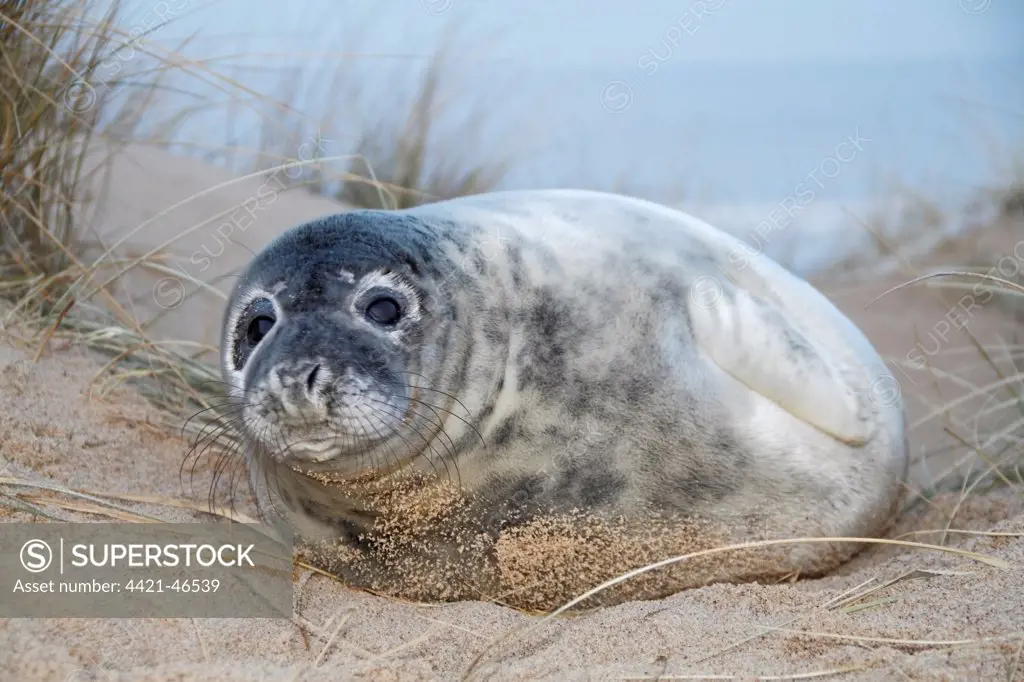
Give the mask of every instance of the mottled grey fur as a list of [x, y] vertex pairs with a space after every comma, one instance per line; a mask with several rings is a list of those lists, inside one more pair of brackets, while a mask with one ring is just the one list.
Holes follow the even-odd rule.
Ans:
[[[582, 191], [495, 192], [402, 211], [354, 211], [310, 222], [285, 233], [255, 258], [233, 292], [224, 330], [224, 376], [244, 414], [252, 484], [266, 519], [285, 519], [305, 535], [326, 531], [356, 545], [364, 541], [374, 515], [354, 500], [340, 500], [293, 468], [350, 476], [370, 468], [432, 471], [482, 499], [480, 527], [491, 531], [538, 514], [582, 509], [599, 516], [694, 515], [765, 534], [866, 536], [882, 531], [896, 503], [907, 467], [901, 403], [876, 396], [878, 384], [896, 383], [861, 333], [813, 288], [739, 242], [682, 213], [634, 199]], [[376, 327], [361, 316], [358, 290], [367, 277], [403, 283], [412, 313], [394, 331]], [[237, 343], [250, 316], [243, 308], [256, 291], [273, 304], [274, 328], [251, 352]], [[836, 405], [850, 405], [850, 413], [822, 408], [810, 393], [800, 405], [799, 386], [834, 374]], [[808, 415], [851, 435], [845, 442], [793, 414]], [[773, 402], [744, 384], [744, 376], [767, 373], [748, 382], [779, 392]], [[739, 366], [739, 381], [718, 365]], [[713, 335], [700, 345], [695, 325]], [[732, 331], [715, 339], [715, 324]]]

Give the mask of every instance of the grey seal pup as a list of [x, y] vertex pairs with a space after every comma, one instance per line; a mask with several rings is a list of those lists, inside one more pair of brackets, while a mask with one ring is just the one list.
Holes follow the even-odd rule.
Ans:
[[[908, 463], [899, 386], [862, 333], [814, 288], [742, 242], [687, 214], [643, 200], [585, 190], [498, 191], [397, 211], [356, 210], [308, 222], [281, 235], [254, 258], [231, 294], [223, 326], [222, 371], [246, 446], [249, 481], [263, 520], [298, 533], [305, 558], [359, 587], [420, 600], [494, 599], [523, 608], [547, 610], [615, 575], [669, 556], [731, 543], [790, 537], [872, 537], [885, 532], [900, 498]], [[710, 582], [821, 575], [860, 550], [850, 541], [775, 546], [675, 564], [600, 594], [592, 604], [655, 597]]]

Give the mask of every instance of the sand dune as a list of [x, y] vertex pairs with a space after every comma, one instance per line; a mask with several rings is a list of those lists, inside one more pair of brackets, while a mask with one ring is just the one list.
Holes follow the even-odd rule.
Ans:
[[[285, 189], [287, 169], [277, 174], [241, 179], [193, 158], [176, 156], [152, 147], [134, 145], [112, 156], [108, 169], [97, 175], [92, 194], [95, 204], [82, 210], [88, 256], [95, 256], [123, 240], [112, 256], [131, 260], [146, 256], [147, 261], [159, 259], [163, 269], [158, 271], [145, 264], [133, 268], [118, 283], [116, 293], [140, 322], [145, 323], [160, 315], [148, 330], [154, 339], [180, 339], [218, 346], [224, 297], [234, 284], [232, 276], [259, 250], [280, 233], [298, 223], [346, 209], [342, 204], [297, 188]], [[89, 161], [97, 164], [106, 160], [107, 149], [97, 148]]]

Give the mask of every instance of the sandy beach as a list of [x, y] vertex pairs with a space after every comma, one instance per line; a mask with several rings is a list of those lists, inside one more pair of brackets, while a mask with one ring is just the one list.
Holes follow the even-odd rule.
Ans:
[[[355, 591], [323, 576], [297, 572], [294, 619], [0, 619], [0, 680], [264, 681], [460, 679], [522, 680], [691, 679], [1019, 680], [1024, 678], [1024, 483], [933, 491], [944, 468], [974, 466], [969, 444], [954, 440], [945, 428], [976, 434], [979, 399], [963, 401], [955, 415], [934, 415], [934, 409], [993, 378], [994, 365], [980, 361], [969, 337], [956, 331], [944, 333], [928, 365], [957, 377], [911, 368], [897, 372], [907, 409], [915, 463], [905, 511], [887, 537], [979, 553], [990, 562], [930, 549], [880, 545], [869, 549], [827, 578], [768, 585], [714, 585], [655, 601], [631, 603], [549, 621], [484, 601], [420, 606]], [[123, 239], [116, 252], [130, 259], [156, 251], [167, 255], [163, 270], [136, 269], [120, 281], [122, 301], [157, 340], [182, 339], [214, 349], [229, 275], [289, 225], [345, 207], [299, 190], [279, 192], [262, 177], [237, 181], [223, 171], [139, 146], [115, 161], [99, 209], [89, 214], [82, 240], [94, 254]], [[25, 342], [15, 320], [0, 335], [0, 469], [6, 480], [42, 481], [115, 500], [128, 510], [180, 521], [209, 520], [203, 512], [213, 463], [201, 460], [192, 479], [178, 475], [191, 443], [163, 425], [165, 419], [130, 386], [99, 396], [94, 381], [105, 359], [61, 340], [59, 332], [42, 350]], [[901, 363], [928, 350], [959, 295], [914, 285], [872, 302], [877, 296], [915, 275], [893, 269], [886, 273], [828, 275], [815, 282], [868, 336], [882, 355]], [[1024, 231], [1020, 219], [1006, 219], [989, 229], [985, 242], [969, 238], [910, 260], [919, 273], [944, 264], [994, 266], [1017, 245]], [[1002, 371], [1011, 372], [1022, 321], [993, 303], [973, 310], [969, 326]], [[56, 501], [65, 520], [110, 520], [76, 507], [69, 495], [0, 485], [5, 492]], [[237, 489], [238, 512], [255, 516], [243, 480]], [[0, 506], [4, 522], [31, 521], [30, 515]], [[192, 278], [214, 283], [219, 293], [194, 283]]]

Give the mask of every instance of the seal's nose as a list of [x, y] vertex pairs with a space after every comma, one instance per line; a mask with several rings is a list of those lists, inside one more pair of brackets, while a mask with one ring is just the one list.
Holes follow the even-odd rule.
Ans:
[[287, 415], [296, 419], [306, 419], [315, 415], [323, 415], [327, 407], [330, 392], [331, 372], [321, 357], [310, 364], [302, 363], [297, 366], [291, 363], [282, 363], [275, 366], [269, 371], [269, 380], [265, 386], [269, 397], [275, 399]]
[[307, 398], [310, 402], [315, 403], [323, 396], [324, 386], [320, 379], [322, 378], [321, 363], [316, 363], [310, 370], [307, 375], [305, 381]]

